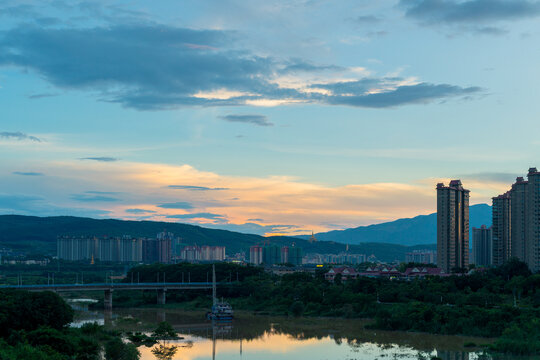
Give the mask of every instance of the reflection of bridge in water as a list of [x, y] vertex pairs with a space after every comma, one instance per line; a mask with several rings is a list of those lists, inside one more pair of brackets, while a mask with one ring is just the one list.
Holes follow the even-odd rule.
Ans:
[[184, 283], [161, 282], [159, 283], [107, 283], [85, 284], [69, 284], [35, 285], [21, 285], [1, 286], [0, 289], [16, 289], [30, 291], [45, 291], [62, 292], [85, 291], [104, 291], [104, 306], [107, 310], [112, 308], [112, 295], [113, 291], [128, 290], [156, 290], [157, 294], [157, 304], [162, 305], [166, 304], [166, 294], [167, 290], [206, 290], [212, 288], [212, 282], [192, 282]]

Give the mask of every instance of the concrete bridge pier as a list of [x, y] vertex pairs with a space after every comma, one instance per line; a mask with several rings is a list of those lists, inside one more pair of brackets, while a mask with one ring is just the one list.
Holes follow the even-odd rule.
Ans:
[[108, 326], [112, 324], [112, 310], [108, 309], [110, 310], [105, 309], [104, 314], [104, 325]]
[[164, 289], [158, 289], [157, 292], [157, 304], [160, 305], [165, 305], [166, 303], [166, 289], [162, 288]]
[[160, 322], [165, 322], [166, 320], [166, 313], [164, 309], [159, 309], [157, 313], [157, 321]]
[[111, 289], [106, 289], [104, 292], [104, 308], [107, 310], [111, 310], [112, 308], [112, 294], [113, 290]]

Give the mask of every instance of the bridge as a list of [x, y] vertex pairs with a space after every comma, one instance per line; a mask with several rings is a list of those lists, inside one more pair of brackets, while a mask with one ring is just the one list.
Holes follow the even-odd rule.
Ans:
[[112, 293], [116, 290], [157, 290], [157, 304], [162, 305], [166, 304], [166, 294], [167, 290], [201, 290], [212, 289], [212, 282], [191, 282], [185, 283], [163, 282], [155, 283], [103, 283], [81, 284], [64, 284], [30, 285], [16, 285], [0, 286], [0, 289], [14, 289], [30, 291], [46, 291], [61, 292], [84, 291], [104, 291], [104, 305], [105, 309], [112, 309]]

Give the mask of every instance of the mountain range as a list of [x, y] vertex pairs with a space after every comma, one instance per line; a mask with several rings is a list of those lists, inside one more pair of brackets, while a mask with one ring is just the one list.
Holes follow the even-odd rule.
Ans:
[[[437, 228], [437, 214], [433, 213], [428, 215], [422, 215], [411, 218], [406, 218], [384, 223], [341, 230], [337, 230], [314, 234], [318, 241], [331, 241], [350, 244], [356, 244], [368, 242], [373, 243], [381, 243], [407, 245], [436, 244], [437, 238], [436, 230]], [[472, 237], [472, 228], [484, 225], [491, 226], [492, 220], [492, 215], [491, 206], [485, 204], [471, 205], [469, 209], [470, 236]], [[304, 239], [309, 239], [311, 236], [298, 236]]]
[[[155, 237], [157, 233], [165, 230], [173, 233], [181, 238], [184, 245], [218, 245], [225, 246], [227, 254], [245, 251], [249, 258], [249, 247], [258, 244], [274, 244], [280, 246], [297, 246], [302, 247], [304, 253], [337, 253], [346, 251], [347, 244], [330, 241], [319, 241], [312, 243], [304, 239], [281, 236], [266, 237], [223, 230], [210, 229], [199, 226], [178, 223], [145, 221], [132, 221], [109, 219], [97, 219], [67, 216], [45, 217], [14, 215], [0, 215], [0, 247], [5, 247], [25, 253], [56, 255], [56, 240], [59, 235], [78, 236], [84, 235], [91, 236], [115, 236], [130, 235], [136, 237]], [[367, 242], [348, 246], [349, 252], [357, 254], [375, 255], [378, 259], [384, 261], [405, 260], [405, 253], [420, 248], [435, 249], [434, 245], [408, 246], [399, 244], [375, 243]]]

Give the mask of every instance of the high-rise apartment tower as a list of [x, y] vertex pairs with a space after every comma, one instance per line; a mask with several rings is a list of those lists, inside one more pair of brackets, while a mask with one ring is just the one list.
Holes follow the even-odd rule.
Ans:
[[492, 228], [485, 225], [483, 225], [479, 228], [473, 228], [473, 249], [472, 253], [473, 261], [476, 266], [482, 266], [489, 267], [492, 263]]
[[464, 189], [460, 180], [452, 180], [448, 187], [441, 183], [437, 184], [437, 262], [438, 266], [448, 273], [457, 268], [464, 268], [468, 267], [469, 261], [469, 190]]

